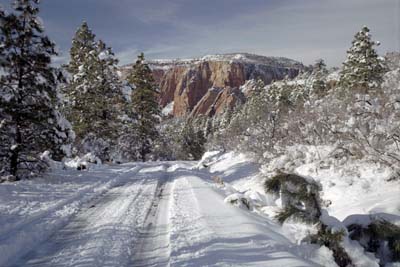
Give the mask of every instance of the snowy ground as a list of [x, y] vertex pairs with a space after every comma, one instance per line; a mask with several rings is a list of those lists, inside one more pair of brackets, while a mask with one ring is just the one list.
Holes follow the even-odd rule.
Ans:
[[[312, 245], [298, 244], [295, 232], [302, 229], [293, 225], [281, 227], [268, 214], [274, 210], [274, 200], [264, 194], [261, 184], [262, 180], [258, 166], [250, 162], [242, 155], [227, 154], [223, 155], [210, 154], [203, 162], [171, 162], [137, 163], [111, 166], [103, 165], [83, 171], [57, 169], [45, 177], [34, 180], [0, 184], [0, 266], [61, 266], [278, 266], [335, 266], [329, 250]], [[332, 198], [330, 212], [342, 220], [350, 214], [365, 212], [391, 212], [395, 217], [399, 215], [399, 201], [393, 193], [399, 193], [399, 188], [393, 188], [384, 199], [376, 189], [371, 195], [376, 197], [360, 203], [361, 193], [349, 199], [350, 206], [347, 210], [338, 197]], [[251, 200], [251, 211], [241, 205], [232, 205], [223, 200], [233, 194], [245, 196]], [[329, 197], [350, 192], [345, 190], [345, 186], [339, 183], [339, 187], [331, 185], [327, 193]], [[224, 185], [213, 182], [219, 178], [224, 181]], [[304, 172], [310, 168], [302, 167]], [[377, 202], [373, 206], [369, 201]], [[361, 189], [369, 190], [361, 185]]]

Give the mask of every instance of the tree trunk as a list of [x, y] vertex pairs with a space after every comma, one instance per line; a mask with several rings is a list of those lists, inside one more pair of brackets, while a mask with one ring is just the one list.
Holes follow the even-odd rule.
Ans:
[[142, 162], [145, 162], [145, 157], [146, 155], [145, 150], [143, 145], [142, 145], [140, 154]]
[[17, 124], [16, 141], [15, 139], [17, 147], [11, 151], [10, 164], [10, 171], [11, 175], [15, 176], [17, 181], [19, 178], [17, 174], [18, 170], [18, 166], [19, 154], [20, 146], [22, 142], [22, 139], [20, 130]]

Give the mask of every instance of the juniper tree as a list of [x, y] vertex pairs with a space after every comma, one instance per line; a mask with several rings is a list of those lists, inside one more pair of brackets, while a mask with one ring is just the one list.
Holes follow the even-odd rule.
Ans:
[[137, 117], [137, 139], [131, 141], [137, 143], [139, 159], [145, 161], [148, 154], [152, 152], [154, 142], [158, 137], [158, 132], [156, 128], [160, 121], [160, 110], [158, 102], [158, 90], [155, 83], [151, 69], [145, 62], [144, 54], [142, 52], [138, 57], [136, 62], [133, 67], [131, 72], [128, 77], [128, 82], [134, 86], [131, 99], [132, 107]]
[[379, 57], [374, 47], [380, 44], [372, 40], [369, 28], [364, 26], [360, 31], [356, 33], [351, 47], [347, 52], [347, 58], [343, 64], [343, 67], [340, 76], [339, 84], [344, 91], [353, 90], [363, 93], [368, 93], [370, 89], [378, 89], [383, 80], [383, 75], [386, 70], [383, 59]]
[[91, 32], [86, 23], [82, 23], [84, 24], [79, 28], [73, 41], [73, 45], [70, 52], [71, 56], [71, 60], [65, 68], [70, 72], [71, 79], [64, 91], [68, 100], [66, 109], [68, 118], [72, 123], [77, 136], [77, 146], [78, 150], [85, 153], [89, 152], [93, 152], [103, 160], [110, 160], [112, 156], [111, 148], [115, 145], [121, 125], [120, 120], [120, 115], [121, 108], [124, 104], [122, 92], [122, 84], [117, 74], [117, 61], [110, 47], [100, 40], [95, 42], [95, 35]]
[[54, 43], [46, 36], [37, 16], [38, 12], [38, 0], [15, 0], [13, 4], [14, 13], [7, 15], [2, 11], [0, 15], [0, 36], [1, 40], [0, 61], [1, 74], [0, 83], [0, 157], [1, 171], [13, 175], [18, 179], [27, 174], [35, 173], [45, 167], [39, 155], [46, 150], [50, 151], [56, 159], [62, 159], [65, 146], [73, 136], [69, 124], [60, 114], [58, 110], [59, 101], [57, 87], [61, 72], [51, 66], [51, 57], [56, 55]]

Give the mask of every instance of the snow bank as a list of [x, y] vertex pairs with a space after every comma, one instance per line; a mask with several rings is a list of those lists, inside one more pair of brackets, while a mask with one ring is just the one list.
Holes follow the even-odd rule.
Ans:
[[[281, 170], [296, 173], [305, 177], [310, 177], [322, 185], [321, 197], [326, 206], [327, 213], [322, 216], [323, 222], [335, 231], [344, 230], [346, 233], [342, 245], [356, 266], [379, 266], [379, 262], [373, 254], [365, 252], [358, 242], [350, 240], [347, 236], [346, 226], [354, 223], [366, 225], [376, 218], [384, 219], [400, 226], [400, 187], [397, 181], [388, 181], [391, 176], [391, 169], [376, 163], [348, 159], [345, 161], [335, 158], [335, 148], [328, 146], [293, 146], [286, 155], [273, 159], [269, 164], [260, 168], [244, 155], [231, 152], [224, 154], [216, 152], [207, 152], [200, 162], [200, 169], [205, 166], [213, 174], [220, 175], [225, 183], [225, 187], [215, 186], [220, 192], [225, 193], [225, 202], [240, 207], [244, 210], [248, 210], [241, 200], [249, 203], [250, 208], [248, 212], [256, 212], [272, 219], [279, 209], [281, 203], [276, 197], [266, 194], [263, 187], [264, 177], [270, 175], [276, 170]], [[308, 226], [298, 223], [291, 222], [283, 224], [282, 233], [294, 243], [300, 244], [298, 253], [324, 266], [336, 266], [331, 257], [331, 253], [327, 248], [301, 244], [302, 240], [316, 229], [312, 226]]]
[[206, 173], [193, 173], [183, 173], [176, 178], [173, 185], [173, 196], [170, 217], [171, 234], [170, 238], [171, 258], [170, 262], [171, 266], [267, 266], [275, 267], [308, 266], [320, 266], [298, 255], [292, 243], [280, 233], [280, 226], [259, 216], [255, 216], [247, 211], [223, 203], [224, 195], [221, 191], [217, 191], [200, 177], [204, 177]]
[[82, 157], [78, 157], [78, 156], [73, 159], [66, 159], [64, 162], [65, 166], [70, 168], [82, 170], [85, 169], [89, 169], [90, 166], [99, 165], [103, 164], [102, 163], [101, 159], [96, 156], [92, 153], [88, 153]]

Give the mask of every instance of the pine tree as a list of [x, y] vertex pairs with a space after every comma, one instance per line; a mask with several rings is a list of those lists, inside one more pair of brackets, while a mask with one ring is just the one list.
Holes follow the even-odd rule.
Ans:
[[326, 91], [326, 85], [325, 78], [328, 73], [328, 71], [326, 67], [326, 65], [323, 59], [318, 59], [315, 63], [313, 67], [313, 71], [312, 76], [313, 76], [312, 87], [312, 93], [317, 95], [318, 96], [322, 96]]
[[342, 89], [346, 91], [351, 90], [366, 94], [371, 90], [379, 88], [383, 80], [383, 75], [386, 70], [383, 59], [379, 57], [374, 47], [375, 46], [379, 45], [379, 43], [371, 40], [370, 30], [365, 25], [355, 36], [351, 47], [347, 52], [347, 58], [343, 65], [343, 67], [340, 76], [339, 84]]
[[160, 110], [158, 102], [158, 93], [151, 70], [145, 62], [144, 54], [141, 53], [133, 67], [132, 71], [128, 77], [128, 82], [134, 86], [134, 89], [132, 93], [132, 106], [137, 117], [137, 139], [139, 159], [145, 162], [147, 154], [152, 153], [154, 141], [158, 138], [158, 132], [156, 127], [159, 123], [160, 119]]
[[138, 125], [137, 114], [136, 114], [132, 104], [131, 99], [128, 99], [122, 107], [123, 115], [121, 119], [121, 127], [118, 140], [118, 149], [120, 158], [119, 161], [137, 161], [140, 157], [139, 153], [140, 147], [139, 143], [137, 142], [138, 138]]
[[71, 80], [64, 90], [68, 100], [66, 110], [67, 115], [73, 126], [77, 136], [77, 141], [76, 145], [79, 151], [85, 153], [92, 152], [102, 159], [107, 161], [112, 159], [112, 148], [116, 143], [121, 125], [120, 116], [122, 107], [124, 103], [122, 91], [122, 84], [117, 74], [117, 61], [111, 49], [101, 40], [97, 42], [94, 41], [95, 35], [91, 32], [86, 23], [83, 24], [76, 33], [71, 50], [71, 61], [66, 67], [71, 76]]
[[71, 60], [67, 66], [66, 65], [67, 70], [71, 73], [78, 73], [80, 67], [85, 63], [88, 56], [89, 56], [90, 52], [94, 50], [96, 44], [95, 39], [95, 35], [90, 29], [87, 23], [84, 21], [77, 31], [72, 41], [72, 46], [70, 50], [70, 56]]
[[69, 124], [60, 114], [58, 107], [59, 102], [57, 87], [61, 73], [51, 66], [51, 56], [56, 55], [55, 46], [44, 33], [43, 28], [38, 19], [38, 0], [16, 0], [13, 4], [14, 13], [6, 15], [1, 11], [0, 18], [0, 34], [1, 38], [0, 63], [0, 72], [3, 73], [0, 79], [0, 156], [1, 172], [11, 174], [18, 179], [26, 175], [34, 174], [46, 167], [40, 157], [41, 152], [49, 150], [56, 159], [62, 159], [65, 146], [74, 137]]
[[64, 109], [67, 117], [72, 123], [77, 136], [77, 141], [83, 139], [88, 130], [85, 128], [90, 126], [85, 120], [85, 115], [89, 115], [88, 109], [91, 109], [91, 97], [89, 93], [88, 87], [91, 86], [89, 79], [93, 77], [89, 75], [91, 73], [94, 63], [94, 56], [96, 44], [95, 41], [95, 36], [89, 28], [86, 22], [84, 22], [78, 29], [72, 42], [72, 46], [70, 50], [70, 62], [65, 67], [69, 74], [70, 78], [63, 91], [66, 97], [66, 103]]

